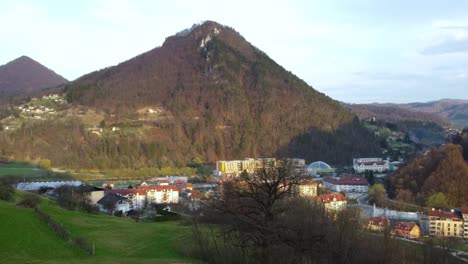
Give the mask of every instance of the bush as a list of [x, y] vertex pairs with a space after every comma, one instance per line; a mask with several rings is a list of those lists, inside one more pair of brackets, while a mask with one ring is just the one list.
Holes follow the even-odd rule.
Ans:
[[35, 208], [41, 201], [40, 197], [37, 195], [30, 193], [29, 193], [25, 195], [21, 201], [17, 203], [17, 206], [28, 208]]
[[11, 201], [13, 200], [14, 189], [11, 185], [5, 184], [0, 184], [0, 200]]

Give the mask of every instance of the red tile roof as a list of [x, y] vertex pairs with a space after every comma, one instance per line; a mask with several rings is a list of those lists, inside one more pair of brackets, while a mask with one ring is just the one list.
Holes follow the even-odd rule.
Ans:
[[460, 214], [456, 212], [449, 211], [445, 210], [436, 209], [428, 211], [428, 216], [431, 217], [435, 217], [443, 219], [450, 219], [457, 218], [457, 219], [461, 218]]
[[326, 194], [320, 195], [314, 198], [317, 200], [322, 202], [327, 203], [335, 201], [346, 201], [346, 199], [344, 195], [340, 193], [336, 194], [335, 193], [331, 194]]
[[382, 225], [382, 227], [386, 223], [388, 224], [389, 221], [390, 220], [384, 217], [372, 217], [370, 218], [369, 219], [369, 223], [373, 225]]
[[398, 229], [402, 231], [410, 231], [418, 224], [414, 222], [397, 222], [394, 227], [396, 229]]
[[137, 189], [139, 189], [147, 191], [164, 191], [162, 192], [171, 191], [177, 191], [180, 189], [176, 186], [166, 185], [168, 186], [138, 186]]
[[329, 177], [325, 177], [323, 180], [323, 181], [336, 185], [368, 185], [368, 183], [367, 179], [363, 177], [359, 177], [354, 175], [345, 175], [347, 176], [343, 176], [341, 179], [337, 179]]
[[461, 208], [462, 215], [463, 214], [468, 214], [468, 207], [464, 208]]

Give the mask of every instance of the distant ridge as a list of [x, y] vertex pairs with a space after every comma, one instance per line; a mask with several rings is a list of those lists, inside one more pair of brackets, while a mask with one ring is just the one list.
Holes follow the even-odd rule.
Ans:
[[67, 80], [38, 62], [26, 56], [22, 56], [4, 65], [0, 66], [0, 100], [9, 97], [30, 95], [44, 88], [59, 85], [67, 82]]
[[372, 115], [396, 119], [413, 119], [423, 121], [432, 121], [441, 124], [449, 122], [455, 126], [460, 128], [468, 126], [468, 100], [454, 99], [442, 99], [428, 102], [418, 102], [402, 104], [385, 103], [361, 104], [349, 104], [346, 106], [362, 118], [367, 118]]

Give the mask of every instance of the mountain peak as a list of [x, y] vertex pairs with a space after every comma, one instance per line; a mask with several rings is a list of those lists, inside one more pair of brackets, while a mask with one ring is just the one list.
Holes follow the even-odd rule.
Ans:
[[33, 59], [25, 55], [23, 55], [9, 62], [4, 65], [0, 66], [0, 99], [13, 96], [23, 96], [30, 95], [35, 92], [41, 90], [39, 89], [55, 86], [67, 82], [67, 80]]

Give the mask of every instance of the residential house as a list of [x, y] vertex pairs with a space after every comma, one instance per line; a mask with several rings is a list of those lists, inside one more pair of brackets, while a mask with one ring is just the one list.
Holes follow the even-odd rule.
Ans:
[[356, 193], [367, 193], [369, 188], [369, 184], [366, 178], [353, 175], [347, 175], [340, 178], [325, 177], [323, 180], [323, 185], [327, 188], [335, 192]]
[[97, 202], [98, 208], [99, 206], [100, 211], [105, 212], [111, 214], [113, 214], [118, 211], [123, 211], [121, 212], [125, 213], [130, 210], [130, 209], [127, 198], [119, 195], [115, 193], [108, 193], [102, 198]]
[[346, 208], [347, 202], [347, 201], [344, 195], [340, 193], [334, 193], [332, 194], [325, 194], [315, 197], [315, 200], [323, 204], [325, 208], [326, 211], [340, 211]]
[[419, 239], [421, 234], [421, 229], [420, 227], [417, 223], [413, 222], [403, 222], [399, 221], [401, 222], [396, 222], [392, 229], [392, 233], [396, 234], [396, 235], [411, 239]]
[[458, 212], [454, 210], [444, 210], [436, 209], [432, 208], [432, 210], [428, 211], [429, 223], [429, 235], [439, 237], [446, 237], [461, 238], [463, 235], [463, 224], [464, 226], [462, 215]]
[[388, 218], [382, 217], [370, 217], [368, 221], [367, 229], [373, 231], [383, 232], [387, 226], [388, 227], [390, 224], [390, 222]]

